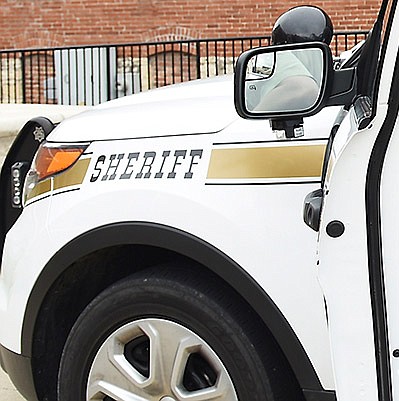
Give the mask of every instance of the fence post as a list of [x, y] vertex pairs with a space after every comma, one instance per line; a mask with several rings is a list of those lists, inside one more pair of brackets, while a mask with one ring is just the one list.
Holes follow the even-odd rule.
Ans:
[[200, 56], [201, 48], [201, 44], [198, 40], [196, 43], [196, 63], [197, 75], [197, 79], [200, 79], [201, 77], [201, 54]]
[[110, 48], [108, 45], [106, 48], [106, 65], [107, 83], [108, 83], [107, 88], [107, 99], [108, 101], [111, 100], [112, 92], [112, 86], [111, 67], [110, 52]]
[[22, 89], [22, 101], [25, 105], [27, 99], [26, 98], [26, 79], [25, 72], [26, 74], [25, 57], [25, 53], [23, 52], [21, 52], [21, 75], [22, 83], [21, 81]]

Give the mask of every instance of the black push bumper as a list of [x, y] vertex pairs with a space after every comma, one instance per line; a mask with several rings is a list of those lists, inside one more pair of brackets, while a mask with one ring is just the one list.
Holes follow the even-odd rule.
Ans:
[[54, 128], [53, 122], [44, 117], [39, 117], [28, 121], [18, 134], [5, 159], [1, 169], [0, 182], [0, 264], [6, 234], [15, 222], [21, 213], [22, 209], [21, 200], [22, 188], [26, 173], [40, 144]]
[[0, 345], [0, 364], [2, 368], [9, 376], [11, 380], [20, 393], [29, 401], [38, 401], [37, 397], [32, 374], [31, 363], [31, 359], [27, 357], [17, 354]]

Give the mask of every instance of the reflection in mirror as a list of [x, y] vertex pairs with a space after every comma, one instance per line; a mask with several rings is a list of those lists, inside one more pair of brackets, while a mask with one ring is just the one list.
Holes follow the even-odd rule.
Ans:
[[247, 69], [247, 80], [251, 79], [256, 80], [269, 78], [274, 72], [275, 58], [275, 53], [268, 53], [264, 54], [259, 54], [253, 57], [248, 64]]
[[307, 49], [284, 50], [259, 54], [250, 59], [247, 66], [245, 96], [247, 110], [254, 113], [295, 112], [308, 110], [316, 104], [321, 94], [323, 78], [323, 51], [318, 48], [309, 48]]

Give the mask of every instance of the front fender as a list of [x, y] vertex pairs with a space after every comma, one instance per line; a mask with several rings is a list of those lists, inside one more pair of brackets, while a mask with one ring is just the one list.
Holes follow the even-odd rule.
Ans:
[[54, 255], [44, 268], [38, 278], [29, 298], [23, 323], [22, 338], [22, 354], [30, 357], [32, 350], [32, 341], [35, 323], [45, 296], [57, 278], [75, 261], [83, 257], [106, 247], [121, 245], [145, 245], [157, 247], [172, 251], [190, 258], [212, 270], [239, 293], [251, 306], [263, 320], [279, 344], [291, 365], [302, 388], [310, 390], [311, 394], [321, 392], [322, 388], [314, 369], [301, 344], [287, 321], [272, 300], [254, 280], [238, 264], [212, 245], [186, 232], [170, 227], [153, 223], [135, 222], [125, 222], [102, 226], [82, 234], [68, 243]]

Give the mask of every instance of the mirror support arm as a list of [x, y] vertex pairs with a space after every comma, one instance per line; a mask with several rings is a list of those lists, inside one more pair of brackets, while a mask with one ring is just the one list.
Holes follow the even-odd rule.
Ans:
[[329, 106], [348, 106], [353, 103], [353, 101], [357, 94], [356, 68], [347, 68], [349, 69], [334, 70], [333, 79], [333, 83], [331, 93], [326, 105]]
[[271, 119], [271, 125], [272, 129], [276, 134], [277, 138], [284, 138], [291, 139], [298, 138], [304, 136], [303, 118], [298, 118], [294, 119], [289, 120], [285, 119]]

